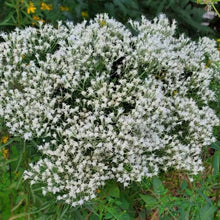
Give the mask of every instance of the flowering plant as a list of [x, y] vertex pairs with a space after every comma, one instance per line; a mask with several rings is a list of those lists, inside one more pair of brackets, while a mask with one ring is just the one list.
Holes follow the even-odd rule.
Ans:
[[36, 163], [30, 165], [30, 169], [24, 172], [24, 178], [29, 179], [31, 184], [43, 183], [43, 194], [50, 193], [56, 194], [58, 200], [62, 200], [73, 206], [80, 205], [89, 200], [95, 198], [98, 189], [104, 185], [107, 180], [113, 179], [127, 186], [133, 181], [141, 181], [142, 177], [151, 177], [159, 174], [160, 170], [177, 169], [187, 171], [194, 175], [203, 170], [200, 154], [202, 146], [208, 145], [215, 140], [212, 134], [212, 130], [219, 122], [214, 112], [208, 105], [208, 100], [215, 100], [215, 93], [208, 87], [213, 77], [219, 77], [214, 64], [219, 61], [219, 54], [216, 48], [216, 42], [205, 37], [194, 43], [183, 35], [175, 37], [175, 21], [171, 25], [167, 18], [162, 15], [151, 22], [142, 17], [141, 22], [129, 21], [131, 29], [103, 14], [90, 21], [75, 25], [71, 23], [59, 23], [57, 29], [49, 24], [40, 25], [39, 29], [32, 27], [28, 27], [23, 30], [17, 29], [13, 32], [8, 34], [2, 33], [1, 37], [5, 40], [0, 45], [0, 116], [3, 117], [11, 134], [15, 136], [23, 136], [25, 141], [37, 139], [42, 143], [37, 146], [44, 156]]
[[207, 4], [209, 12], [211, 9], [212, 8], [213, 8], [215, 12], [218, 16], [220, 19], [220, 14], [214, 4], [220, 2], [220, 0], [196, 0], [197, 4]]

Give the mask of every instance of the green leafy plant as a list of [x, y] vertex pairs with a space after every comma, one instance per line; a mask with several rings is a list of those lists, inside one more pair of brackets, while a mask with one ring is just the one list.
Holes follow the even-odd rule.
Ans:
[[[57, 20], [70, 20], [76, 23], [85, 19], [94, 18], [95, 14], [105, 12], [114, 17], [119, 21], [125, 24], [129, 19], [140, 20], [141, 15], [145, 15], [147, 18], [151, 19], [161, 13], [165, 13], [170, 20], [175, 19], [178, 23], [180, 34], [183, 30], [188, 35], [195, 38], [201, 35], [206, 35], [208, 34], [214, 36], [215, 32], [210, 28], [202, 25], [203, 18], [202, 17], [205, 11], [200, 4], [196, 4], [194, 0], [162, 0], [164, 1], [156, 0], [144, 0], [140, 1], [136, 0], [112, 0], [108, 1], [100, 0], [81, 0], [83, 1], [76, 0], [72, 1], [68, 0], [62, 0], [45, 1], [35, 0], [31, 1], [25, 0], [4, 0], [2, 3], [5, 13], [1, 19], [0, 26], [5, 29], [10, 27], [30, 25], [37, 25], [39, 21], [49, 22], [55, 24]], [[51, 10], [42, 9], [41, 4], [43, 3], [51, 6]], [[28, 8], [30, 8], [30, 4], [33, 4], [33, 9], [28, 13]]]
[[207, 4], [209, 11], [212, 7], [220, 19], [220, 14], [215, 6], [215, 2], [216, 3], [220, 2], [220, 0], [197, 0], [195, 1], [199, 4], [206, 4], [206, 6]]

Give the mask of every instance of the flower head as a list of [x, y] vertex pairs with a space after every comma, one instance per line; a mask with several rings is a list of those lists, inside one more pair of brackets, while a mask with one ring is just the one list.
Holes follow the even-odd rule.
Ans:
[[5, 148], [1, 149], [3, 150], [3, 157], [4, 159], [8, 159], [9, 154], [9, 150]]
[[43, 2], [39, 5], [41, 5], [40, 9], [43, 10], [48, 10], [48, 11], [52, 10], [52, 4], [47, 4]]
[[3, 136], [1, 139], [1, 142], [4, 144], [8, 142], [9, 136], [10, 135], [5, 135], [7, 136]]
[[[44, 24], [45, 20], [42, 19], [38, 16], [35, 15], [31, 18], [34, 18], [32, 19], [39, 22], [43, 22]], [[35, 22], [32, 23], [35, 24]], [[25, 57], [24, 54], [23, 56]], [[23, 57], [22, 56], [22, 58], [23, 58]]]
[[60, 6], [60, 10], [63, 11], [69, 11], [69, 7], [65, 6]]
[[35, 13], [36, 9], [36, 7], [35, 7], [33, 2], [31, 2], [33, 1], [29, 2], [29, 7], [28, 5], [27, 12], [28, 14], [33, 13]]
[[106, 25], [106, 21], [104, 20], [100, 20], [100, 24], [102, 27]]
[[82, 10], [81, 15], [83, 18], [88, 18], [89, 16], [87, 11], [83, 11]]

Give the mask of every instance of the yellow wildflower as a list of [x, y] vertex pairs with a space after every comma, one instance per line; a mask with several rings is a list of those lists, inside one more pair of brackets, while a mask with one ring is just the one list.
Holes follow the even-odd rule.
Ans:
[[69, 11], [69, 7], [64, 6], [60, 6], [60, 10], [63, 11]]
[[81, 15], [83, 18], [88, 18], [89, 16], [87, 11], [83, 11], [82, 10]]
[[16, 177], [20, 175], [20, 172], [17, 172], [15, 171], [13, 172]]
[[218, 38], [217, 41], [218, 42], [220, 43], [220, 38]]
[[[46, 22], [43, 20], [39, 17], [35, 15], [31, 18], [33, 18], [33, 20], [41, 22]], [[34, 21], [33, 24], [35, 24]]]
[[9, 136], [7, 134], [5, 137], [4, 135], [1, 139], [1, 141], [3, 144], [7, 143], [7, 142], [9, 138]]
[[32, 17], [32, 18], [37, 21], [41, 20], [39, 19], [41, 18], [35, 15]]
[[9, 154], [9, 153], [8, 149], [3, 148], [3, 158], [6, 159], [8, 158]]
[[28, 14], [33, 13], [35, 13], [36, 9], [36, 7], [35, 7], [33, 2], [29, 2], [29, 7], [28, 5], [27, 12]]
[[48, 10], [48, 11], [52, 10], [52, 4], [47, 4], [43, 2], [42, 1], [40, 9], [43, 10]]
[[99, 193], [102, 191], [99, 189], [97, 189], [96, 192]]
[[106, 25], [106, 23], [103, 19], [102, 21], [101, 19], [100, 24], [102, 27]]
[[175, 89], [173, 92], [174, 97], [177, 93], [178, 93]]

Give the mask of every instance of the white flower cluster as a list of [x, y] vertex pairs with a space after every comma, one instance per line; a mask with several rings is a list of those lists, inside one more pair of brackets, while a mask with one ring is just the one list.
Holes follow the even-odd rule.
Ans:
[[213, 68], [206, 68], [205, 59], [214, 66], [214, 62], [219, 61], [219, 55], [214, 41], [207, 38], [202, 38], [196, 43], [183, 36], [175, 37], [175, 21], [170, 25], [168, 19], [162, 16], [150, 22], [143, 17], [141, 22], [129, 22], [131, 29], [104, 14], [90, 21], [75, 25], [71, 23], [63, 24], [59, 23], [57, 28], [47, 24], [38, 28], [28, 27], [23, 30], [17, 29], [9, 34], [0, 34], [4, 41], [0, 43], [0, 117], [3, 117], [10, 133], [16, 136], [23, 136], [25, 140], [38, 139], [43, 141], [37, 148], [43, 153], [43, 157], [36, 164], [30, 164], [30, 170], [25, 172], [24, 179], [31, 179], [31, 184], [43, 183], [43, 194], [50, 192], [57, 195], [57, 200], [62, 200], [73, 206], [80, 205], [96, 196], [96, 191], [105, 184], [106, 180], [113, 179], [127, 186], [133, 181], [141, 181], [141, 177], [151, 177], [158, 174], [160, 170], [166, 171], [171, 168], [184, 170], [196, 175], [203, 168], [200, 156], [201, 147], [209, 144], [215, 140], [212, 135], [212, 128], [219, 123], [214, 111], [208, 107], [208, 100], [215, 100], [215, 94], [209, 88], [210, 81], [218, 74]]

